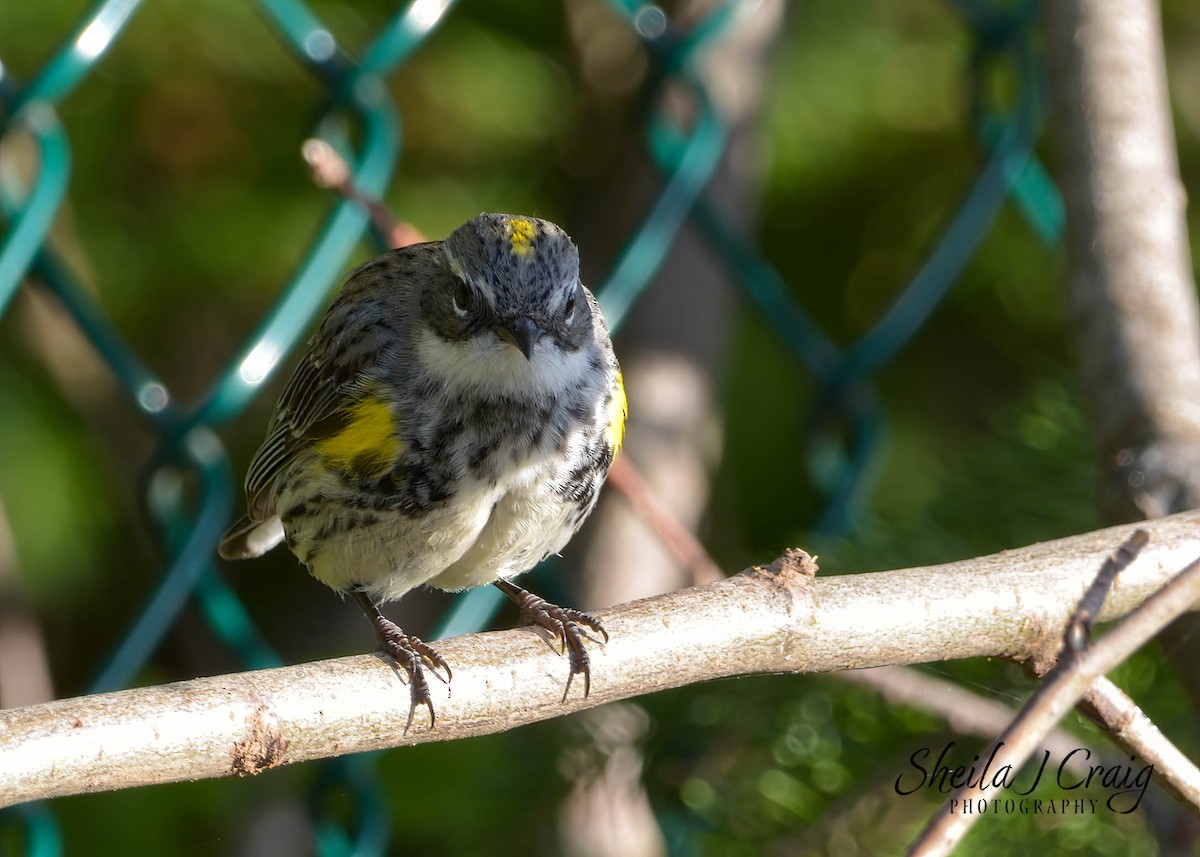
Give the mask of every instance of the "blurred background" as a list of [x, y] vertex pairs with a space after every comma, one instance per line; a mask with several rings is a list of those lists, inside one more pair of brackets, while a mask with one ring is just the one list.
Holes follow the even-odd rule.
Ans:
[[[728, 573], [771, 560], [791, 545], [819, 555], [823, 574], [843, 574], [960, 559], [1100, 527], [1097, 465], [1063, 319], [1062, 213], [1043, 136], [1038, 17], [1023, 3], [680, 3], [657, 7], [604, 2], [415, 4], [396, 31], [394, 2], [311, 2], [327, 37], [286, 35], [297, 8], [283, 2], [107, 3], [109, 14], [133, 14], [76, 86], [37, 77], [93, 13], [84, 2], [0, 2], [0, 174], [7, 236], [57, 133], [69, 140], [70, 178], [34, 276], [9, 300], [0, 284], [0, 617], [0, 701], [5, 707], [85, 692], [358, 653], [375, 645], [369, 626], [284, 554], [217, 568], [214, 540], [242, 503], [238, 485], [292, 364], [288, 356], [347, 269], [377, 252], [359, 208], [314, 185], [299, 149], [314, 134], [335, 143], [399, 218], [435, 239], [482, 210], [530, 213], [561, 223], [579, 243], [588, 285], [599, 288], [629, 381], [632, 415], [628, 454]], [[276, 770], [257, 776], [68, 798], [0, 818], [0, 853], [72, 853], [714, 854], [895, 853], [913, 838], [936, 804], [892, 789], [914, 749], [962, 739], [939, 716], [889, 703], [873, 691], [828, 677], [776, 676], [730, 680], [653, 695], [626, 706], [485, 738]], [[565, 602], [595, 608], [691, 583], [610, 489], [593, 525], [532, 588]], [[1144, 813], [991, 818], [969, 837], [960, 853], [1170, 853], [1162, 838], [1176, 809], [1161, 793]], [[1163, 7], [1169, 81], [1184, 185], [1200, 188], [1200, 3], [1166, 0]], [[1114, 676], [1193, 759], [1200, 744], [1185, 693], [1153, 644]], [[1018, 704], [1032, 683], [1017, 665], [991, 661], [924, 666], [986, 698]], [[443, 593], [415, 593], [387, 612], [424, 639], [471, 630], [469, 613]], [[263, 384], [245, 372], [255, 330], [288, 289], [290, 330], [260, 331], [282, 359]], [[185, 567], [176, 607], [156, 602], [164, 630], [128, 642], [169, 568]], [[31, 80], [43, 85], [57, 115], [20, 100]], [[1074, 714], [1064, 725], [1096, 747], [1107, 743]]]

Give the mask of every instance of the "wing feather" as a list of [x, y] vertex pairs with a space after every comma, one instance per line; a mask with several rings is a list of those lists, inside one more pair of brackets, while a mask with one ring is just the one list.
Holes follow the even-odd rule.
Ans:
[[341, 293], [328, 310], [279, 399], [265, 439], [249, 465], [245, 485], [248, 515], [251, 521], [264, 521], [275, 514], [275, 482], [296, 458], [315, 443], [340, 431], [350, 418], [351, 406], [362, 399], [373, 386], [372, 369], [395, 358], [394, 347], [381, 347], [379, 340], [362, 343], [360, 335], [369, 325], [389, 330], [394, 343], [396, 319], [388, 317], [396, 308], [370, 296], [388, 278], [390, 287], [409, 287], [412, 283], [395, 273], [399, 259], [420, 248], [427, 252], [430, 245], [416, 245], [380, 256], [351, 273]]

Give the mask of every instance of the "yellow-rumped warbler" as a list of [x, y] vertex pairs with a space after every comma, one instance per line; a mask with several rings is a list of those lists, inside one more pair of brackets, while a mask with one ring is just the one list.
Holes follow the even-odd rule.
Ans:
[[354, 270], [325, 316], [274, 410], [265, 441], [252, 460], [245, 482], [248, 514], [228, 531], [219, 547], [222, 558], [237, 559], [260, 555], [283, 541], [318, 580], [355, 598], [374, 624], [385, 650], [410, 677], [412, 710], [423, 703], [435, 717], [422, 665], [451, 674], [439, 653], [383, 616], [378, 607], [425, 583], [451, 592], [492, 582], [520, 605], [523, 617], [554, 632], [571, 658], [571, 677], [582, 672], [587, 693], [591, 675], [580, 626], [608, 637], [595, 617], [550, 604], [509, 581], [563, 547], [588, 515], [622, 441], [627, 407], [621, 374], [597, 300], [580, 282], [577, 248], [559, 226], [530, 217], [483, 213], [444, 239], [391, 251]]

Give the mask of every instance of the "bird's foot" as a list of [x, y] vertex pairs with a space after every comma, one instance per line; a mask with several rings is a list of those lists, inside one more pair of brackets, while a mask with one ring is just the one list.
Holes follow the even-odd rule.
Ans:
[[[425, 677], [425, 666], [442, 681], [449, 684], [452, 673], [445, 659], [432, 647], [417, 637], [406, 633], [395, 623], [386, 617], [365, 593], [355, 591], [354, 595], [372, 622], [384, 650], [409, 678], [411, 704], [405, 732], [411, 727], [416, 709], [424, 705], [429, 711], [431, 729], [435, 726], [436, 718], [428, 683]], [[444, 679], [439, 670], [445, 673]]]
[[504, 579], [495, 582], [496, 586], [519, 606], [523, 624], [538, 626], [547, 630], [559, 640], [563, 650], [569, 655], [570, 674], [563, 698], [565, 702], [574, 675], [582, 673], [584, 681], [584, 695], [586, 699], [590, 691], [590, 657], [583, 643], [584, 627], [599, 636], [585, 635], [594, 641], [608, 643], [609, 636], [599, 620], [590, 614], [574, 609], [560, 607]]

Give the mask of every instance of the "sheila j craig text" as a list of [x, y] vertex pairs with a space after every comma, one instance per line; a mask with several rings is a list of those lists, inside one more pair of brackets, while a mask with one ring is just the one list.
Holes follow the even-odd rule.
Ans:
[[[1028, 783], [1017, 783], [1017, 772], [1008, 764], [993, 769], [994, 759], [1005, 743], [996, 744], [981, 767], [976, 766], [980, 759], [979, 755], [973, 756], [973, 763], [968, 765], [952, 765], [948, 758], [956, 743], [952, 740], [944, 746], [931, 767], [928, 763], [933, 751], [928, 747], [919, 748], [910, 757], [911, 771], [905, 770], [896, 779], [895, 790], [898, 795], [911, 795], [923, 789], [948, 794], [963, 786], [978, 790], [980, 796], [1001, 797], [1000, 790], [1006, 790], [1023, 797], [1031, 795], [1043, 781], [1068, 791], [1079, 789], [1103, 789], [1107, 794], [1104, 805], [1111, 811], [1120, 814], [1132, 813], [1138, 808], [1151, 780], [1153, 764], [1137, 768], [1133, 763], [1086, 764], [1086, 772], [1072, 769], [1072, 759], [1088, 763], [1091, 759], [1091, 751], [1080, 747], [1067, 754], [1052, 772], [1047, 771], [1051, 751], [1044, 750], [1036, 772]], [[1096, 805], [1096, 800], [1088, 800], [1093, 812]], [[985, 795], [991, 789], [997, 790], [995, 794]]]

